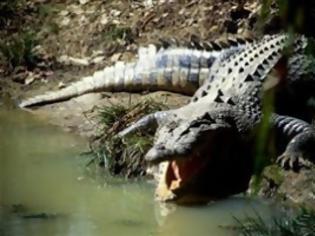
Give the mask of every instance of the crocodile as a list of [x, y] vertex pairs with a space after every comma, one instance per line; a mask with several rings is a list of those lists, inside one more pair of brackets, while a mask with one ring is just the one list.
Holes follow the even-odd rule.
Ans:
[[137, 57], [139, 58], [134, 62], [126, 63], [122, 61], [118, 61], [115, 65], [107, 67], [102, 70], [95, 72], [92, 76], [88, 76], [81, 79], [60, 90], [53, 91], [23, 100], [19, 105], [21, 108], [48, 104], [62, 101], [88, 93], [104, 91], [113, 92], [123, 91], [127, 92], [154, 91], [161, 90], [182, 93], [180, 94], [192, 95], [203, 83], [209, 76], [209, 69], [216, 59], [226, 57], [238, 51], [246, 45], [252, 42], [252, 38], [248, 37], [236, 37], [213, 41], [204, 41], [198, 40], [183, 42], [174, 39], [166, 40], [159, 40], [162, 42], [157, 45], [151, 44], [146, 47], [139, 47]]
[[[314, 161], [315, 145], [315, 131], [311, 124], [301, 119], [281, 113], [272, 112], [264, 112], [263, 104], [268, 96], [282, 94], [282, 90], [293, 91], [292, 87], [304, 82], [303, 77], [308, 74], [302, 71], [304, 63], [311, 64], [304, 52], [308, 40], [302, 36], [291, 36], [287, 34], [268, 35], [245, 46], [237, 52], [215, 60], [210, 69], [208, 78], [193, 95], [189, 103], [179, 108], [165, 111], [161, 111], [147, 115], [118, 134], [121, 138], [135, 131], [146, 130], [149, 126], [155, 130], [154, 144], [144, 157], [151, 165], [157, 182], [156, 195], [157, 200], [164, 201], [175, 201], [179, 203], [203, 202], [241, 192], [246, 190], [253, 172], [255, 156], [260, 127], [267, 122], [271, 134], [275, 133], [278, 143], [284, 143], [277, 149], [278, 161], [283, 167], [296, 168], [308, 165], [310, 161]], [[279, 99], [276, 95], [276, 105]]]
[[[40, 105], [66, 100], [85, 93], [99, 91], [126, 91], [133, 92], [145, 90], [166, 90], [193, 95], [189, 103], [181, 108], [154, 113], [144, 117], [118, 134], [122, 137], [137, 130], [145, 130], [149, 126], [156, 129], [154, 144], [145, 157], [152, 166], [153, 173], [157, 181], [156, 196], [159, 201], [189, 201], [214, 199], [243, 191], [247, 189], [250, 176], [252, 175], [253, 159], [257, 130], [262, 123], [266, 115], [262, 113], [262, 103], [266, 93], [275, 88], [280, 95], [280, 106], [276, 106], [283, 115], [273, 114], [269, 117], [271, 127], [278, 131], [280, 138], [288, 140], [284, 145], [284, 153], [278, 158], [282, 166], [294, 166], [306, 163], [302, 157], [308, 157], [312, 152], [308, 150], [314, 138], [313, 129], [309, 123], [286, 115], [294, 115], [296, 108], [304, 104], [309, 95], [305, 93], [305, 65], [310, 65], [308, 57], [303, 54], [307, 39], [300, 37], [294, 43], [294, 53], [289, 57], [283, 56], [283, 52], [289, 37], [284, 34], [271, 36], [267, 35], [260, 40], [244, 39], [228, 40], [223, 43], [203, 43], [193, 42], [186, 46], [165, 42], [161, 48], [152, 45], [148, 47], [139, 49], [137, 61], [132, 63], [119, 62], [115, 65], [96, 72], [93, 76], [86, 77], [61, 90], [41, 95], [22, 101], [21, 107]], [[302, 93], [302, 98], [291, 111], [284, 109], [285, 100], [289, 98], [300, 98]], [[312, 86], [307, 93], [312, 94]], [[302, 88], [297, 92], [295, 88]], [[305, 110], [301, 110], [302, 117]]]

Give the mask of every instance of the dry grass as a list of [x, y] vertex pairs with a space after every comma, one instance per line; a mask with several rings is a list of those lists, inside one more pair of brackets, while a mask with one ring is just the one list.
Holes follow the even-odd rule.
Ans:
[[102, 135], [91, 149], [94, 156], [93, 161], [104, 167], [113, 175], [120, 175], [129, 178], [142, 176], [146, 174], [146, 164], [143, 157], [153, 143], [153, 133], [149, 131], [145, 133], [139, 133], [131, 135], [122, 139], [116, 137], [115, 135], [120, 131], [143, 116], [150, 113], [166, 109], [166, 105], [154, 101], [150, 99], [151, 100], [145, 100], [134, 105], [129, 106], [117, 105], [111, 105], [103, 107], [100, 111], [101, 124], [103, 128]]

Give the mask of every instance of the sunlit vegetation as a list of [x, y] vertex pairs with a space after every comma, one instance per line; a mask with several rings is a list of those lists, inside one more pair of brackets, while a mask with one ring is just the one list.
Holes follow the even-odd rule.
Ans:
[[12, 16], [19, 6], [20, 7], [23, 3], [24, 5], [24, 0], [2, 0], [0, 3], [0, 25], [1, 25], [5, 22], [7, 17]]
[[279, 217], [273, 218], [270, 222], [266, 222], [259, 214], [253, 217], [248, 217], [243, 220], [237, 219], [236, 220], [238, 224], [238, 230], [240, 231], [240, 235], [245, 236], [311, 236], [315, 235], [315, 212], [308, 210], [301, 210], [299, 213], [293, 216], [284, 215]]
[[115, 24], [110, 24], [104, 29], [103, 36], [104, 40], [109, 42], [113, 42], [119, 40], [123, 40], [128, 41], [132, 40], [132, 32], [131, 28], [127, 27], [119, 26]]
[[36, 63], [36, 56], [34, 52], [34, 49], [38, 42], [35, 33], [31, 31], [23, 32], [13, 34], [10, 38], [10, 40], [6, 39], [4, 40], [0, 40], [0, 57], [7, 68], [12, 69], [18, 66], [25, 66], [29, 68], [33, 67]]
[[165, 105], [150, 99], [129, 106], [119, 105], [111, 105], [102, 107], [99, 111], [102, 128], [102, 135], [99, 139], [96, 146], [92, 148], [94, 155], [93, 161], [95, 161], [106, 168], [112, 175], [120, 175], [128, 178], [133, 177], [141, 176], [145, 175], [145, 162], [143, 158], [144, 155], [148, 150], [152, 144], [153, 140], [153, 136], [152, 132], [140, 133], [130, 135], [122, 139], [115, 137], [117, 133], [125, 128], [130, 124], [146, 114], [166, 109]]

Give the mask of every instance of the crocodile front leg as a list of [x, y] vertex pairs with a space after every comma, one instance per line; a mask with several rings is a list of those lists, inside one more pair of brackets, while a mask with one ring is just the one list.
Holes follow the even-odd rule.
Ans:
[[282, 167], [287, 168], [291, 168], [297, 170], [303, 167], [309, 167], [313, 161], [315, 164], [315, 130], [312, 125], [302, 120], [292, 117], [273, 114], [271, 117], [271, 122], [275, 128], [279, 130], [281, 134], [291, 139], [288, 144], [283, 154], [278, 157], [277, 161]]

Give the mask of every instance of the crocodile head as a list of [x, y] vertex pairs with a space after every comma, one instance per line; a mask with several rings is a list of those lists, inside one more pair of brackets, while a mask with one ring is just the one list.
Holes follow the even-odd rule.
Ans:
[[[158, 181], [158, 185], [156, 189], [156, 198], [161, 201], [175, 201], [181, 203], [188, 203], [205, 202], [239, 192], [243, 191], [247, 188], [250, 174], [250, 167], [243, 164], [249, 164], [244, 156], [243, 142], [240, 142], [239, 135], [232, 125], [224, 122], [220, 119], [213, 119], [208, 112], [193, 112], [183, 115], [182, 110], [178, 113], [179, 115], [173, 114], [171, 118], [158, 128], [156, 132], [154, 144], [150, 150], [146, 154], [145, 159], [150, 163], [153, 170], [153, 174]], [[237, 174], [238, 181], [234, 181]]]

